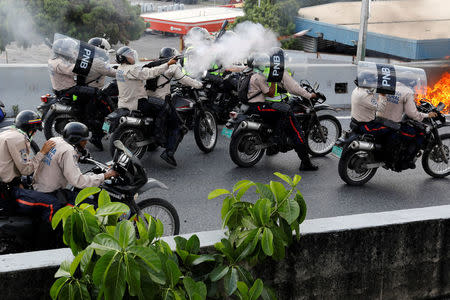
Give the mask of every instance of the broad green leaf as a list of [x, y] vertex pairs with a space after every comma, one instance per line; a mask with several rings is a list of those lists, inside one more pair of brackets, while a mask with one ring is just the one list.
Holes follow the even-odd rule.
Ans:
[[276, 201], [275, 200], [274, 196], [268, 185], [259, 183], [255, 183], [255, 184], [257, 188], [257, 193], [261, 195], [262, 198], [266, 198], [270, 200], [272, 202]]
[[198, 265], [204, 262], [210, 262], [215, 261], [215, 260], [214, 256], [210, 255], [204, 254], [192, 261], [192, 265]]
[[148, 237], [150, 244], [153, 241], [156, 236], [156, 220], [152, 217], [150, 216], [148, 219]]
[[133, 296], [139, 296], [138, 295], [142, 297], [141, 283], [140, 276], [140, 270], [133, 256], [127, 255], [124, 256], [125, 261], [126, 271], [126, 280], [128, 284], [129, 290], [130, 295]]
[[270, 183], [270, 187], [272, 192], [275, 196], [277, 203], [279, 204], [289, 193], [281, 182], [271, 181]]
[[214, 247], [225, 255], [227, 256], [227, 257], [230, 261], [234, 261], [234, 250], [230, 243], [227, 239], [221, 239], [221, 242], [216, 243], [214, 246]]
[[183, 237], [179, 236], [175, 236], [174, 239], [176, 244], [176, 248], [179, 249], [186, 250], [187, 239], [186, 239]]
[[265, 285], [261, 294], [262, 299], [265, 300], [277, 300], [277, 298], [275, 294], [269, 287], [266, 286]]
[[237, 270], [233, 267], [232, 267], [227, 274], [224, 279], [224, 285], [227, 296], [230, 296], [236, 291], [237, 287], [238, 275]]
[[139, 238], [139, 242], [142, 243], [148, 240], [148, 231], [146, 226], [141, 217], [139, 217], [138, 221], [135, 222], [135, 225], [138, 230]]
[[254, 183], [252, 181], [248, 180], [243, 180], [239, 181], [235, 184], [233, 188], [233, 192], [235, 192], [240, 189], [249, 185], [253, 185]]
[[192, 235], [189, 239], [186, 244], [186, 250], [191, 253], [195, 254], [199, 252], [200, 248], [200, 243], [199, 239], [197, 235]]
[[247, 285], [251, 285], [254, 280], [252, 274], [246, 269], [240, 266], [237, 266], [238, 273], [240, 278], [244, 280]]
[[83, 230], [85, 238], [88, 243], [92, 242], [94, 237], [99, 233], [100, 233], [100, 229], [98, 221], [96, 217], [87, 210], [83, 210], [80, 214], [81, 219], [83, 223]]
[[103, 283], [105, 276], [111, 265], [114, 261], [117, 254], [117, 252], [113, 251], [109, 251], [99, 259], [95, 264], [92, 276], [93, 281], [95, 285], [99, 286]]
[[156, 220], [155, 223], [156, 226], [155, 235], [156, 238], [160, 238], [164, 233], [164, 228], [162, 222], [160, 220]]
[[190, 300], [202, 299], [206, 299], [207, 291], [206, 285], [202, 282], [201, 281], [197, 282], [196, 282], [191, 278], [186, 276], [183, 280], [183, 284], [188, 295]]
[[66, 277], [61, 277], [55, 281], [50, 290], [50, 295], [53, 300], [55, 300], [57, 299], [61, 289], [70, 278]]
[[224, 189], [216, 189], [209, 193], [208, 198], [209, 199], [213, 199], [219, 196], [226, 194], [231, 194], [228, 190]]
[[62, 262], [59, 268], [54, 276], [56, 278], [65, 276], [66, 277], [71, 277], [70, 269], [71, 263], [71, 262], [66, 260]]
[[90, 246], [92, 248], [100, 250], [104, 250], [108, 251], [110, 250], [119, 251], [122, 249], [118, 241], [113, 237], [108, 234], [104, 233], [100, 233], [94, 237], [93, 241]]
[[274, 232], [273, 240], [274, 254], [273, 252], [272, 258], [276, 260], [281, 260], [285, 258], [285, 254], [286, 246], [285, 242], [283, 241], [281, 237], [277, 236], [275, 233], [275, 228], [272, 228], [273, 234]]
[[290, 185], [291, 185], [292, 187], [293, 183], [292, 179], [288, 176], [284, 174], [278, 173], [280, 172], [276, 172], [273, 174], [280, 178], [286, 182]]
[[257, 200], [253, 208], [254, 213], [257, 218], [258, 222], [261, 226], [265, 226], [269, 221], [270, 220], [271, 208], [271, 204], [270, 200], [266, 198], [262, 198], [262, 199]]
[[249, 255], [253, 253], [258, 243], [262, 228], [258, 228], [260, 229], [256, 229], [252, 230], [243, 243], [238, 247], [237, 251], [239, 254], [238, 258], [235, 260], [238, 262], [243, 260]]
[[221, 217], [223, 221], [225, 217], [226, 216], [230, 209], [232, 204], [233, 199], [230, 195], [230, 197], [226, 197], [223, 201], [223, 202], [221, 210]]
[[254, 300], [258, 299], [261, 294], [263, 290], [263, 283], [261, 279], [257, 279], [252, 286], [249, 291], [249, 298], [250, 300]]
[[78, 290], [77, 296], [78, 294], [78, 296], [77, 300], [90, 300], [91, 298], [88, 290], [86, 284], [79, 281], [78, 280], [76, 285]]
[[224, 228], [229, 225], [228, 224], [230, 219], [236, 211], [236, 209], [235, 208], [231, 208], [228, 212], [223, 220], [222, 228]]
[[114, 299], [122, 299], [125, 293], [126, 285], [126, 269], [125, 264], [123, 259], [113, 262], [109, 269], [106, 271], [104, 285], [105, 286], [104, 290], [105, 300]]
[[297, 186], [301, 179], [301, 176], [300, 176], [296, 174], [293, 179], [293, 185], [296, 186]]
[[142, 259], [148, 266], [154, 270], [154, 271], [159, 272], [161, 271], [161, 261], [156, 252], [152, 249], [147, 247], [137, 246], [132, 246], [127, 249], [127, 250]]
[[298, 202], [293, 199], [287, 199], [278, 209], [279, 215], [283, 218], [290, 224], [296, 220], [299, 215], [300, 211], [300, 208]]
[[174, 288], [175, 286], [178, 282], [182, 274], [177, 265], [175, 262], [169, 259], [168, 259], [165, 264], [165, 270], [168, 278], [169, 278], [171, 287]]
[[225, 265], [218, 265], [209, 275], [209, 276], [212, 282], [215, 282], [219, 280], [225, 276], [228, 272], [229, 271], [229, 267]]
[[241, 222], [244, 227], [248, 229], [255, 229], [257, 227], [253, 220], [250, 216], [246, 216], [242, 218]]
[[300, 209], [300, 213], [298, 223], [300, 224], [305, 220], [307, 212], [307, 208], [306, 203], [301, 193], [298, 191], [295, 197], [295, 199], [299, 205]]
[[84, 211], [86, 211], [93, 215], [94, 217], [95, 215], [95, 209], [93, 205], [87, 203], [83, 203], [80, 205], [80, 209]]
[[126, 220], [122, 220], [116, 227], [114, 236], [117, 240], [122, 248], [126, 248], [127, 247], [134, 242], [136, 238], [136, 234], [134, 225], [130, 221]]
[[186, 261], [187, 259], [190, 255], [188, 251], [180, 249], [176, 249], [176, 252], [180, 257], [183, 263], [185, 264], [187, 263]]
[[238, 202], [248, 190], [250, 188], [253, 186], [255, 186], [255, 183], [251, 182], [253, 183], [251, 183], [240, 188], [238, 192], [235, 197], [235, 198]]
[[268, 228], [264, 228], [264, 230], [262, 236], [261, 245], [264, 253], [269, 256], [273, 256], [272, 255], [274, 251], [273, 242], [273, 236], [272, 231]]
[[97, 187], [89, 187], [82, 189], [78, 194], [75, 200], [75, 205], [77, 205], [81, 203], [83, 201], [90, 196], [98, 193], [101, 189]]
[[237, 287], [240, 293], [243, 300], [247, 300], [249, 299], [248, 292], [248, 287], [245, 282], [241, 281], [238, 281], [237, 283]]
[[69, 206], [65, 206], [57, 211], [52, 218], [51, 224], [53, 229], [55, 229], [61, 220], [65, 220], [72, 212], [73, 208]]
[[118, 202], [110, 202], [112, 203], [107, 203], [103, 206], [98, 208], [96, 214], [96, 216], [107, 216], [117, 214], [121, 214], [126, 213], [129, 211], [129, 207], [126, 205], [122, 203]]
[[84, 256], [86, 251], [84, 250], [80, 252], [79, 252], [77, 256], [75, 257], [70, 266], [70, 275], [73, 276], [81, 261], [83, 256]]
[[294, 231], [295, 231], [296, 237], [298, 242], [300, 239], [300, 225], [298, 221], [297, 220], [293, 222], [290, 227], [291, 228], [291, 232]]
[[85, 249], [85, 252], [80, 262], [80, 267], [82, 272], [83, 271], [84, 272], [91, 261], [94, 250], [93, 248], [89, 247]]
[[103, 189], [102, 189], [99, 195], [98, 200], [98, 207], [100, 207], [100, 208], [109, 203], [111, 203], [110, 197], [107, 191]]

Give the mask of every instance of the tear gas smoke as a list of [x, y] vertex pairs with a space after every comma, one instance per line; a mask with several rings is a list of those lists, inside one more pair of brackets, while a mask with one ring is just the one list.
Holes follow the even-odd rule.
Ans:
[[6, 12], [8, 25], [8, 31], [11, 32], [14, 39], [16, 41], [21, 45], [25, 46], [29, 46], [35, 43], [41, 42], [43, 38], [35, 32], [33, 20], [23, 0], [2, 0], [0, 4], [0, 9], [5, 12]]
[[211, 39], [204, 39], [204, 36], [199, 32], [189, 32], [186, 36], [184, 40], [187, 50], [188, 59], [185, 67], [188, 72], [194, 76], [200, 74], [205, 70], [209, 70], [214, 62], [224, 67], [228, 67], [234, 64], [244, 62], [249, 55], [254, 52], [261, 52], [270, 53], [272, 48], [280, 45], [275, 33], [259, 24], [257, 24], [247, 21], [237, 25], [234, 30], [234, 34], [224, 34], [221, 39], [215, 42]]

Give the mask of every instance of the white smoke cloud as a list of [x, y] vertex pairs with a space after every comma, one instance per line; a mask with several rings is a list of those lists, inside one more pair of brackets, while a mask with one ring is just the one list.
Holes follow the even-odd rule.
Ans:
[[236, 63], [243, 62], [252, 52], [263, 52], [270, 53], [271, 48], [281, 46], [275, 33], [259, 24], [257, 24], [247, 21], [237, 25], [234, 30], [234, 34], [226, 34], [216, 42], [204, 40], [202, 35], [198, 33], [186, 35], [184, 40], [186, 47], [192, 47], [193, 49], [185, 67], [190, 74], [197, 75], [210, 68], [213, 63], [218, 63], [225, 67], [229, 67]]
[[3, 0], [0, 7], [7, 15], [7, 19], [9, 24], [8, 29], [13, 35], [15, 40], [20, 44], [27, 46], [42, 41], [43, 39], [34, 29], [35, 25], [31, 16], [23, 0]]

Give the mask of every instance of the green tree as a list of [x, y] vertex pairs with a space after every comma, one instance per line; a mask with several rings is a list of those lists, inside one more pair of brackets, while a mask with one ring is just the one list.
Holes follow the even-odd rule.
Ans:
[[[12, 21], [16, 22], [22, 18], [21, 12], [25, 11], [29, 13], [31, 20], [27, 20], [34, 32], [42, 37], [47, 37], [52, 39], [55, 32], [61, 33], [85, 41], [94, 36], [101, 36], [107, 38], [111, 44], [115, 44], [119, 42], [127, 44], [130, 40], [135, 40], [139, 38], [145, 29], [145, 24], [140, 15], [140, 8], [136, 6], [131, 6], [128, 0], [0, 0], [0, 16], [3, 18], [0, 21], [0, 49], [3, 50], [6, 45], [13, 41], [22, 41], [17, 37], [21, 36], [14, 26]], [[24, 38], [27, 43], [31, 42]], [[17, 15], [18, 18], [10, 15]]]
[[[260, 0], [260, 6], [258, 6], [258, 0], [246, 0], [244, 6], [245, 15], [237, 19], [235, 24], [237, 24], [246, 21], [250, 21], [255, 23], [259, 23], [277, 33], [281, 36], [292, 35], [295, 31], [295, 17], [297, 16], [300, 5], [296, 0]], [[284, 48], [290, 48], [296, 44], [294, 39], [290, 39], [282, 42]]]

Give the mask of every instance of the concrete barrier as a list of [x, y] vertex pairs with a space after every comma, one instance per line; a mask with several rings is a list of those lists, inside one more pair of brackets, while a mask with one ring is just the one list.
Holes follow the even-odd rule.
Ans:
[[[450, 205], [386, 212], [307, 220], [301, 227], [302, 236], [299, 242], [288, 248], [286, 260], [278, 262], [267, 260], [263, 265], [253, 268], [252, 272], [277, 291], [279, 299], [417, 299], [443, 298], [450, 296]], [[50, 287], [54, 280], [53, 276], [62, 260], [73, 257], [69, 249], [52, 250], [0, 256], [0, 287], [3, 299], [35, 299], [47, 296]], [[224, 232], [219, 230], [198, 233], [201, 245], [207, 251], [224, 236]], [[174, 247], [173, 239], [169, 236], [166, 240]]]
[[18, 105], [19, 110], [28, 109], [36, 110], [36, 108], [40, 103], [40, 96], [44, 95], [52, 91], [47, 65], [41, 64], [32, 65], [20, 64], [2, 64], [0, 67], [0, 100], [4, 102], [7, 113], [12, 113], [12, 105]]
[[[40, 103], [40, 96], [44, 95], [52, 91], [47, 65], [43, 64], [28, 65], [22, 64], [0, 64], [0, 100], [5, 103], [7, 112], [12, 113], [12, 105], [18, 105], [20, 110], [27, 109], [35, 110]], [[311, 83], [318, 82], [320, 85], [320, 91], [324, 93], [327, 97], [327, 103], [336, 106], [349, 106], [351, 93], [354, 87], [353, 81], [356, 75], [356, 67], [351, 64], [311, 64], [306, 68], [293, 66], [294, 76], [297, 80], [308, 79]], [[336, 83], [345, 86], [345, 93], [335, 93]]]

